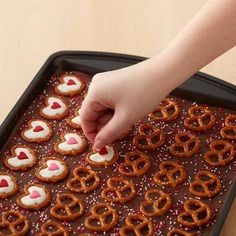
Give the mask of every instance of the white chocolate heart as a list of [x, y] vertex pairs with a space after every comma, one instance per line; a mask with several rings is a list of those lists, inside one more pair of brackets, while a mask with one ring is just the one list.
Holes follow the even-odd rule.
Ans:
[[[34, 161], [34, 159], [30, 151], [26, 148], [25, 148], [20, 147], [15, 149], [16, 156], [10, 158], [9, 157], [7, 161], [9, 165], [10, 165], [17, 168], [18, 167], [29, 165]], [[25, 153], [27, 157], [27, 159], [20, 159], [17, 157], [21, 152]]]
[[[32, 128], [29, 129], [24, 131], [24, 136], [29, 139], [38, 139], [47, 137], [50, 133], [51, 132], [46, 122], [39, 120], [34, 120], [36, 121], [32, 121], [31, 124]], [[36, 132], [32, 131], [38, 126], [40, 126], [44, 129], [42, 131]]]
[[[72, 75], [67, 75], [63, 77], [63, 79], [64, 83], [58, 85], [57, 88], [60, 92], [65, 93], [71, 92], [72, 91], [76, 91], [80, 89], [82, 84], [80, 80], [76, 77]], [[75, 84], [71, 85], [67, 85], [67, 83], [70, 81], [68, 80], [73, 80]]]
[[[77, 134], [73, 133], [66, 133], [64, 136], [64, 137], [66, 141], [61, 143], [59, 143], [58, 148], [64, 151], [69, 151], [76, 150], [81, 148], [83, 144], [83, 141], [81, 137]], [[71, 138], [75, 139], [77, 143], [71, 144], [68, 143], [70, 139]]]
[[[20, 200], [24, 205], [29, 206], [40, 204], [46, 200], [47, 199], [47, 195], [43, 187], [35, 186], [30, 186], [28, 189], [29, 194], [21, 198]], [[40, 195], [40, 196], [35, 198], [31, 198], [30, 195], [34, 192], [32, 191], [37, 191]]]
[[[41, 170], [40, 170], [39, 174], [43, 177], [45, 178], [49, 178], [61, 175], [65, 170], [65, 168], [63, 164], [59, 161], [55, 160], [48, 160], [46, 161], [47, 167]], [[55, 163], [58, 167], [58, 169], [56, 170], [51, 170], [49, 169], [51, 165], [51, 164]]]
[[81, 125], [81, 121], [80, 114], [81, 109], [78, 110], [78, 115], [71, 119], [71, 122], [75, 123], [77, 125]]
[[103, 162], [107, 161], [111, 161], [114, 156], [114, 149], [112, 147], [108, 146], [106, 146], [107, 154], [102, 155], [97, 152], [89, 156], [91, 157], [89, 157], [92, 161], [100, 163]]
[[[50, 116], [54, 117], [54, 116], [63, 114], [66, 111], [67, 107], [65, 103], [60, 99], [56, 97], [52, 96], [48, 98], [48, 106], [42, 109], [41, 112], [47, 116], [50, 117]], [[58, 105], [61, 107], [54, 109], [53, 108], [53, 107], [54, 103], [60, 104]]]
[[12, 192], [15, 187], [15, 186], [14, 182], [13, 182], [11, 177], [7, 175], [0, 175], [0, 183], [2, 180], [6, 180], [8, 185], [9, 186], [4, 187], [0, 187], [0, 193], [7, 193]]

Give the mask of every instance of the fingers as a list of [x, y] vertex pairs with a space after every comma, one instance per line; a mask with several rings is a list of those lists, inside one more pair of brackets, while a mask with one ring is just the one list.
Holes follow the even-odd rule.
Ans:
[[131, 122], [127, 120], [127, 116], [116, 110], [113, 116], [106, 125], [104, 125], [98, 133], [97, 133], [94, 144], [95, 149], [100, 149], [106, 145], [111, 143], [112, 142], [116, 139], [120, 137], [123, 132], [129, 128], [129, 125]]

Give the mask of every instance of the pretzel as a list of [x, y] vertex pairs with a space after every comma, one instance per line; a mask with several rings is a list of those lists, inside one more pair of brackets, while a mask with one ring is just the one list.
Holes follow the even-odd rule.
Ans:
[[215, 117], [212, 112], [213, 111], [208, 110], [208, 108], [203, 106], [195, 105], [188, 110], [189, 117], [187, 117], [184, 121], [184, 126], [188, 129], [192, 131], [203, 132], [205, 132], [213, 127], [215, 123]]
[[223, 127], [220, 131], [221, 136], [226, 139], [232, 140], [236, 140], [236, 115], [230, 115], [225, 118], [225, 127]]
[[120, 228], [119, 233], [120, 236], [127, 236], [131, 235], [140, 236], [144, 235], [143, 233], [142, 233], [145, 229], [145, 236], [153, 236], [154, 234], [154, 227], [152, 221], [145, 216], [138, 214], [131, 214], [127, 216], [125, 220], [126, 225]]
[[177, 119], [177, 118], [179, 115], [180, 111], [179, 107], [176, 102], [169, 100], [171, 99], [165, 98], [167, 99], [163, 99], [163, 100], [160, 105], [159, 105], [155, 111], [148, 115], [154, 120], [159, 121], [164, 121], [168, 122]]
[[174, 161], [163, 161], [163, 162], [159, 164], [159, 167], [160, 171], [155, 174], [154, 177], [154, 181], [158, 184], [162, 186], [168, 186], [175, 187], [180, 184], [185, 180], [186, 176], [186, 172], [183, 166]]
[[198, 152], [198, 151], [200, 147], [200, 139], [194, 135], [190, 133], [186, 132], [180, 132], [175, 136], [175, 140], [176, 142], [170, 145], [169, 150], [171, 153], [172, 154], [177, 157], [190, 157]]
[[0, 236], [23, 236], [27, 234], [30, 228], [30, 223], [27, 216], [26, 216], [22, 214], [18, 211], [14, 211], [10, 210], [9, 211], [5, 211], [1, 213], [0, 218]]
[[187, 231], [180, 229], [173, 229], [171, 230], [167, 233], [167, 236], [193, 236], [195, 235]]
[[67, 181], [67, 185], [68, 189], [74, 192], [81, 193], [88, 193], [94, 190], [98, 187], [100, 183], [100, 179], [97, 173], [91, 169], [88, 168], [84, 166], [79, 166], [73, 170], [73, 175], [74, 177]]
[[197, 173], [195, 177], [195, 181], [191, 182], [189, 186], [189, 191], [196, 196], [204, 198], [205, 197], [212, 197], [217, 194], [220, 191], [221, 187], [221, 183], [219, 177], [210, 171], [204, 170], [202, 170]]
[[56, 199], [56, 203], [50, 210], [50, 215], [55, 218], [61, 221], [73, 221], [80, 217], [84, 214], [85, 208], [84, 204], [76, 195], [69, 193], [62, 193], [58, 195]]
[[76, 109], [75, 107], [74, 114], [70, 116], [66, 119], [66, 121], [71, 127], [75, 129], [79, 129], [81, 128], [81, 124], [80, 111], [81, 110], [80, 107], [77, 107]]
[[48, 221], [44, 223], [41, 227], [41, 231], [39, 235], [37, 236], [69, 236], [69, 232], [60, 224], [56, 222], [50, 221]]
[[230, 162], [235, 158], [235, 149], [233, 145], [227, 141], [225, 140], [213, 140], [210, 145], [210, 150], [205, 153], [204, 155], [204, 159], [209, 165], [217, 167], [222, 166], [224, 166]]
[[107, 201], [112, 202], [118, 202], [123, 204], [128, 201], [129, 201], [134, 198], [136, 194], [136, 190], [134, 184], [129, 180], [125, 179], [121, 177], [112, 177], [107, 180], [107, 188], [103, 189], [101, 193], [101, 197]]
[[194, 227], [198, 227], [202, 226], [206, 224], [210, 221], [212, 214], [212, 212], [209, 206], [201, 201], [200, 200], [192, 199], [188, 199], [190, 200], [185, 201], [183, 206], [185, 211], [178, 215], [177, 219], [179, 223], [187, 227], [191, 227], [190, 228]]
[[5, 199], [12, 196], [16, 194], [19, 189], [19, 187], [17, 179], [13, 176], [5, 172], [0, 172], [0, 199]]
[[172, 204], [172, 201], [170, 195], [160, 190], [156, 189], [151, 189], [153, 190], [148, 190], [145, 194], [144, 199], [145, 197], [145, 201], [142, 202], [140, 206], [140, 210], [143, 214], [144, 215], [148, 217], [159, 216], [161, 216], [165, 214], [170, 208]]
[[134, 144], [137, 148], [145, 150], [154, 150], [159, 147], [163, 145], [165, 141], [165, 137], [163, 131], [159, 129], [152, 125], [148, 124], [142, 124], [139, 128], [139, 135], [135, 136], [133, 140], [133, 146]]
[[97, 203], [91, 207], [90, 214], [88, 217], [87, 216], [84, 223], [86, 229], [96, 232], [106, 232], [110, 230], [115, 227], [115, 226], [118, 222], [119, 218], [116, 209], [110, 205], [106, 203]]
[[147, 157], [144, 153], [137, 151], [134, 151], [127, 153], [124, 158], [124, 162], [120, 164], [119, 168], [119, 172], [123, 175], [130, 176], [136, 176], [138, 177], [142, 175], [148, 171], [150, 167], [151, 164], [150, 163], [149, 157]]

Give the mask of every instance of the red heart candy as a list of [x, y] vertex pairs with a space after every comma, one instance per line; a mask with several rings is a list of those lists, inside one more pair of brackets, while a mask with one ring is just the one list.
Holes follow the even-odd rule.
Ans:
[[40, 197], [41, 195], [37, 190], [33, 190], [29, 197], [32, 199]]
[[67, 140], [67, 144], [78, 144], [77, 140], [73, 137], [70, 137], [68, 141]]
[[32, 130], [35, 132], [39, 132], [44, 130], [45, 129], [41, 126], [37, 126]]
[[104, 147], [100, 149], [98, 153], [101, 155], [105, 155], [109, 153], [108, 152], [106, 148], [107, 147]]
[[62, 107], [61, 106], [59, 103], [55, 102], [52, 103], [54, 104], [50, 107], [53, 109], [57, 109]]
[[19, 160], [28, 159], [28, 157], [24, 152], [20, 152], [18, 156], [17, 157]]
[[75, 85], [76, 84], [74, 80], [70, 79], [69, 79], [67, 83], [67, 85]]
[[0, 182], [0, 187], [8, 187], [9, 186], [7, 181], [4, 179], [3, 178]]
[[52, 171], [59, 170], [59, 166], [55, 163], [51, 163], [51, 164], [48, 168], [49, 171]]

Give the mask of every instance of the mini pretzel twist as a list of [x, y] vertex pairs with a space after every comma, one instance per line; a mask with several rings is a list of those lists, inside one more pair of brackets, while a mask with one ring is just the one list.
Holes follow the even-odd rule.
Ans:
[[217, 194], [220, 191], [221, 187], [221, 183], [219, 177], [210, 171], [204, 170], [202, 170], [197, 173], [195, 177], [195, 181], [191, 182], [189, 186], [189, 191], [196, 196], [204, 198], [205, 197], [212, 197]]
[[[29, 230], [30, 226], [30, 223], [27, 217], [19, 212], [20, 211], [14, 211], [8, 210], [10, 211], [5, 211], [1, 213], [0, 220], [0, 236], [9, 236], [13, 235], [18, 236], [23, 236], [27, 234]], [[10, 233], [6, 233], [5, 229], [9, 232]]]
[[220, 131], [221, 136], [226, 139], [232, 140], [236, 140], [236, 115], [230, 115], [225, 118], [225, 127], [223, 127]]
[[215, 117], [212, 112], [213, 111], [208, 110], [208, 108], [201, 106], [196, 105], [196, 106], [191, 107], [188, 111], [189, 117], [187, 117], [184, 121], [184, 126], [191, 131], [204, 132], [210, 129], [214, 126], [215, 122]]
[[129, 201], [135, 197], [136, 193], [135, 187], [133, 183], [129, 180], [125, 179], [121, 177], [112, 177], [107, 180], [107, 188], [103, 189], [101, 193], [102, 198], [110, 202], [118, 202], [123, 204], [128, 201]]
[[167, 236], [193, 236], [195, 235], [187, 231], [180, 229], [173, 229], [167, 233]]
[[120, 228], [119, 233], [120, 236], [126, 236], [130, 235], [141, 236], [144, 234], [142, 232], [145, 228], [145, 236], [153, 236], [154, 234], [154, 227], [152, 221], [145, 216], [144, 216], [140, 214], [130, 214], [132, 215], [128, 215], [125, 220], [126, 224], [126, 225]]
[[172, 204], [172, 201], [170, 195], [160, 190], [156, 189], [151, 189], [153, 190], [148, 190], [145, 194], [145, 201], [142, 202], [140, 206], [140, 210], [145, 216], [150, 217], [157, 216], [161, 216], [165, 214], [170, 208]]
[[142, 124], [139, 128], [139, 135], [135, 136], [133, 140], [133, 145], [134, 145], [138, 148], [145, 150], [154, 150], [159, 147], [163, 145], [165, 141], [165, 136], [162, 130], [159, 129], [152, 125], [148, 124]]
[[41, 227], [41, 231], [39, 235], [40, 236], [69, 236], [69, 234], [67, 230], [60, 224], [56, 222], [50, 221], [48, 221], [44, 223]]
[[220, 166], [224, 166], [230, 162], [235, 158], [235, 150], [233, 145], [232, 144], [225, 140], [215, 140], [211, 142], [210, 146], [210, 150], [205, 153], [204, 158], [204, 159], [208, 164], [216, 167]]
[[159, 167], [160, 171], [155, 174], [154, 177], [154, 181], [158, 184], [162, 186], [168, 186], [175, 187], [184, 181], [186, 177], [186, 172], [183, 166], [174, 161], [163, 161], [163, 162], [159, 164]]
[[84, 204], [78, 197], [73, 194], [67, 193], [62, 193], [57, 196], [56, 203], [50, 210], [50, 212], [51, 216], [61, 221], [73, 221], [78, 218], [82, 216], [84, 214], [85, 208]]
[[88, 193], [94, 190], [98, 187], [100, 183], [100, 179], [97, 173], [91, 169], [88, 168], [84, 166], [79, 166], [73, 170], [73, 173], [74, 177], [67, 181], [67, 186], [71, 191], [79, 193]]
[[179, 223], [187, 227], [198, 227], [202, 226], [206, 224], [210, 221], [212, 214], [212, 212], [209, 206], [201, 201], [199, 200], [194, 199], [190, 199], [184, 202], [184, 212], [178, 215], [177, 219]]
[[89, 216], [85, 219], [85, 227], [89, 230], [96, 232], [106, 232], [110, 230], [115, 227], [115, 226], [118, 222], [119, 217], [118, 216], [116, 209], [110, 205], [105, 203], [98, 203], [91, 207], [91, 212]]
[[162, 103], [160, 104], [154, 112], [149, 115], [152, 119], [159, 121], [171, 121], [176, 119], [179, 115], [180, 111], [179, 107], [176, 102], [169, 100], [171, 99], [165, 98], [167, 99], [163, 99]]
[[143, 153], [138, 151], [134, 151], [127, 153], [124, 158], [124, 162], [120, 164], [119, 168], [119, 172], [123, 175], [130, 176], [136, 176], [138, 177], [142, 175], [148, 171], [150, 167], [150, 161], [148, 157]]
[[196, 136], [190, 133], [186, 132], [180, 132], [175, 136], [175, 140], [176, 142], [172, 144], [169, 148], [169, 149], [171, 153], [172, 154], [177, 157], [190, 157], [198, 152], [198, 151], [200, 147], [200, 139]]

